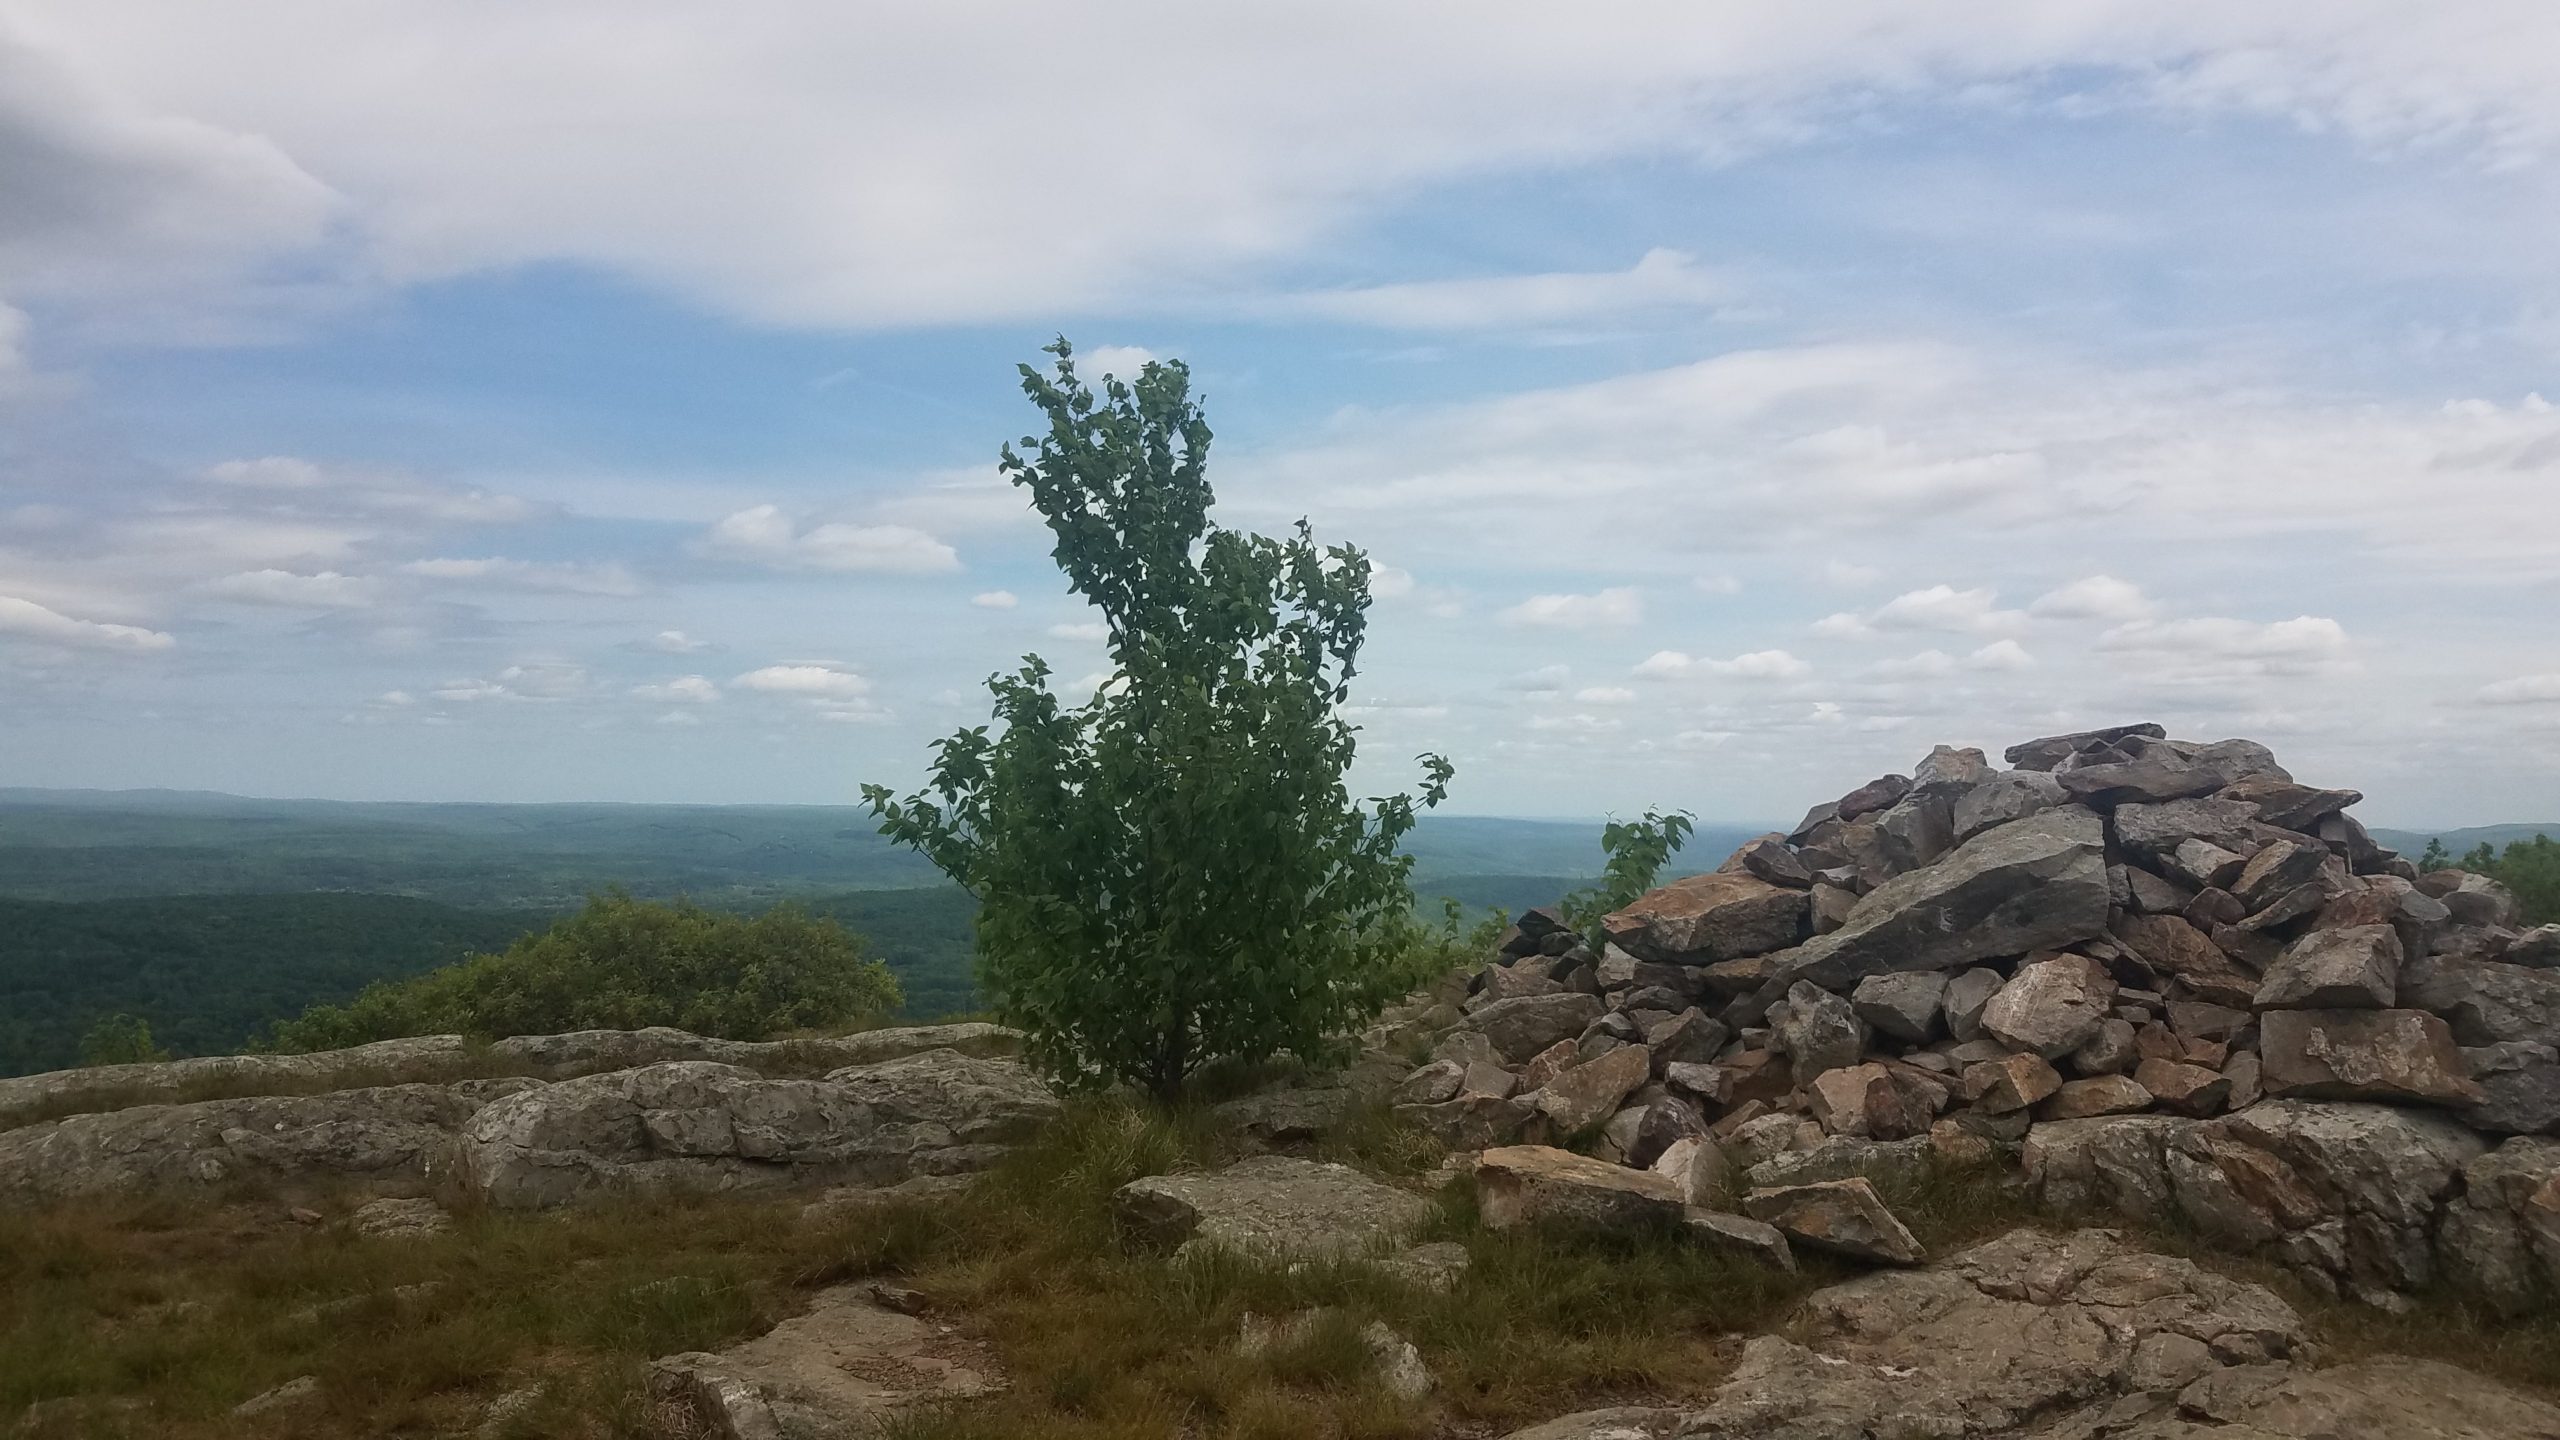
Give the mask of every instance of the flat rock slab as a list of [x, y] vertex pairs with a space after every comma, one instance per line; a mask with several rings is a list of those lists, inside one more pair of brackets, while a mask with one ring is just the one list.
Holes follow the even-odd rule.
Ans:
[[566, 1081], [491, 1104], [464, 1127], [456, 1150], [464, 1177], [488, 1204], [505, 1209], [543, 1208], [622, 1195], [892, 1185], [919, 1175], [958, 1174], [985, 1168], [1059, 1112], [1056, 1097], [1020, 1063], [939, 1050], [831, 1073], [825, 1080], [769, 1079], [749, 1069], [709, 1062], [674, 1062]]
[[1114, 1215], [1124, 1233], [1148, 1245], [1187, 1253], [1200, 1248], [1218, 1248], [1275, 1258], [1334, 1258], [1382, 1251], [1397, 1245], [1431, 1217], [1430, 1201], [1379, 1181], [1349, 1167], [1282, 1156], [1257, 1156], [1211, 1173], [1146, 1177], [1126, 1184], [1114, 1194]]
[[1500, 1230], [1544, 1221], [1606, 1228], [1677, 1222], [1685, 1209], [1679, 1185], [1668, 1177], [1545, 1146], [1510, 1146], [1485, 1151], [1476, 1168], [1481, 1218], [1488, 1227]]
[[689, 1352], [662, 1358], [652, 1365], [651, 1388], [660, 1398], [688, 1405], [715, 1434], [746, 1440], [834, 1440], [868, 1433], [897, 1412], [922, 1402], [964, 1399], [1002, 1388], [1000, 1374], [986, 1352], [945, 1325], [882, 1307], [860, 1285], [822, 1290], [807, 1313], [783, 1322], [764, 1335], [717, 1353]]
[[519, 1079], [387, 1086], [304, 1096], [273, 1096], [142, 1106], [39, 1123], [0, 1133], [0, 1205], [53, 1203], [98, 1196], [182, 1193], [242, 1180], [279, 1184], [339, 1180], [413, 1192], [441, 1178], [450, 1165], [459, 1128], [491, 1101], [540, 1087], [540, 1082]]

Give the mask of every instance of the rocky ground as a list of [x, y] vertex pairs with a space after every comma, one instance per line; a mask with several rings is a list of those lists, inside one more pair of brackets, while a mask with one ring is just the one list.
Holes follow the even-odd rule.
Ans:
[[[2519, 929], [2511, 900], [2475, 876], [2420, 875], [2361, 836], [2349, 792], [2299, 786], [2253, 744], [2184, 745], [2137, 726], [2016, 746], [2007, 771], [1944, 748], [1577, 935], [1533, 912], [1485, 967], [1390, 1012], [1347, 1077], [1272, 1081], [1196, 1113], [1058, 1100], [981, 1024], [752, 1046], [663, 1031], [518, 1038], [487, 1047], [439, 1037], [318, 1056], [228, 1058], [0, 1080], [0, 1432], [47, 1435], [729, 1435], [1249, 1435], [1633, 1437], [2462, 1437], [2560, 1440], [2550, 1316], [2560, 1303], [2560, 931]], [[2466, 1350], [2523, 1388], [2444, 1364]]]

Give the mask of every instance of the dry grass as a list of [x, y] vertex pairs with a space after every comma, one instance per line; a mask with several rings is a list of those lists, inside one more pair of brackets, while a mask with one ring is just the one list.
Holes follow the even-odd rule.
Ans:
[[[35, 1435], [212, 1437], [467, 1434], [498, 1395], [538, 1387], [542, 1397], [499, 1433], [520, 1437], [677, 1437], [690, 1431], [645, 1398], [645, 1363], [657, 1354], [726, 1345], [800, 1309], [808, 1290], [865, 1276], [894, 1275], [994, 1349], [1012, 1383], [1003, 1395], [901, 1421], [897, 1440], [992, 1440], [996, 1437], [1399, 1440], [1490, 1435], [1576, 1408], [1694, 1398], [1725, 1375], [1743, 1336], [1775, 1327], [1802, 1293], [1850, 1272], [1810, 1256], [1800, 1277], [1777, 1277], [1685, 1242], [1678, 1234], [1493, 1233], [1477, 1224], [1470, 1187], [1448, 1186], [1427, 1237], [1464, 1244], [1473, 1264], [1451, 1291], [1434, 1294], [1355, 1263], [1280, 1267], [1221, 1256], [1178, 1263], [1123, 1247], [1107, 1199], [1128, 1178], [1223, 1162], [1234, 1147], [1203, 1107], [1166, 1113], [1084, 1101], [1048, 1136], [955, 1201], [804, 1222], [798, 1200], [706, 1199], [535, 1216], [463, 1212], [454, 1235], [423, 1241], [360, 1241], [335, 1224], [296, 1225], [272, 1198], [0, 1216], [0, 1418], [40, 1401], [92, 1397]], [[2560, 1320], [2503, 1325], [2444, 1302], [2403, 1318], [2304, 1297], [2284, 1276], [2253, 1273], [2300, 1303], [2332, 1355], [2388, 1350], [2453, 1359], [2496, 1377], [2549, 1389], [2560, 1374]], [[1937, 1171], [1889, 1191], [1899, 1211], [1940, 1252], [2035, 1218], [2013, 1188], [1987, 1173]], [[1357, 1110], [1319, 1153], [1420, 1183], [1439, 1155], [1380, 1111]], [[1419, 1346], [1439, 1385], [1427, 1402], [1397, 1400], [1376, 1383], [1358, 1329], [1379, 1319]], [[1298, 1342], [1248, 1359], [1235, 1344], [1246, 1314], [1281, 1317], [1317, 1307], [1335, 1317]], [[323, 1387], [312, 1404], [239, 1421], [232, 1405], [303, 1373]], [[141, 1401], [148, 1409], [117, 1413], [99, 1400]], [[361, 1197], [321, 1202], [340, 1215]]]

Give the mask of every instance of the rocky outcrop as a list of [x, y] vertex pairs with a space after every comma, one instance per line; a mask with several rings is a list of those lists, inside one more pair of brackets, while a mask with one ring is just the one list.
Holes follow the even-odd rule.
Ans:
[[238, 1055], [101, 1066], [0, 1079], [0, 1131], [40, 1120], [205, 1098], [314, 1094], [400, 1084], [448, 1084], [466, 1079], [510, 1077], [556, 1080], [673, 1061], [711, 1061], [774, 1076], [810, 1076], [943, 1048], [983, 1058], [1016, 1054], [1021, 1046], [1018, 1033], [992, 1023], [971, 1023], [891, 1028], [846, 1035], [767, 1042], [736, 1042], [665, 1027], [509, 1037], [482, 1045], [458, 1035], [421, 1036], [298, 1055]]
[[[1714, 873], [1673, 882], [1623, 907], [1585, 937], [1548, 914], [1508, 938], [1399, 1108], [1459, 1149], [1567, 1143], [1635, 1171], [1685, 1141], [1729, 1152], [1717, 1170], [1761, 1187], [1907, 1175], [1954, 1157], [2022, 1155], [2039, 1189], [2058, 1202], [2154, 1214], [2184, 1209], [2231, 1244], [2271, 1246], [2322, 1283], [2375, 1299], [2446, 1270], [2428, 1229], [2464, 1195], [2463, 1164], [2505, 1135], [2560, 1135], [2560, 940], [2518, 930], [2514, 899], [2484, 876], [2419, 871], [2374, 843], [2349, 814], [2358, 792], [2301, 783], [2253, 741], [2177, 741], [2150, 724], [2024, 742], [2000, 771], [1978, 752], [1939, 746], [1912, 768], [1816, 806], [1791, 833], [1750, 840]], [[2367, 1182], [2375, 1146], [2406, 1150], [2389, 1170], [2409, 1199], [2404, 1214]]]
[[308, 1096], [273, 1096], [134, 1107], [30, 1125], [0, 1134], [0, 1204], [32, 1205], [95, 1197], [202, 1191], [236, 1182], [289, 1185], [318, 1181], [353, 1182], [396, 1193], [420, 1191], [450, 1170], [457, 1131], [490, 1102], [542, 1088], [539, 1081], [503, 1079], [375, 1087]]
[[2385, 1358], [2318, 1370], [2309, 1363], [2302, 1319], [2273, 1293], [2134, 1246], [2114, 1231], [2020, 1231], [1921, 1270], [1880, 1273], [1814, 1293], [1784, 1333], [1749, 1340], [1733, 1373], [1699, 1408], [1598, 1410], [1514, 1432], [1509, 1440], [1635, 1440], [1676, 1435], [1689, 1440], [1848, 1440], [1852, 1437], [2043, 1437], [2047, 1440], [2347, 1440], [2528, 1440], [2560, 1434], [2560, 1409], [2444, 1365]]
[[898, 1060], [834, 1072], [823, 1080], [772, 1080], [740, 1067], [697, 1061], [670, 1062], [567, 1081], [511, 1097], [475, 1114], [458, 1137], [457, 1160], [463, 1179], [487, 1204], [506, 1209], [541, 1208], [617, 1195], [856, 1185], [885, 1186], [916, 1176], [959, 1173], [984, 1168], [1058, 1112], [1046, 1087], [1017, 1062], [933, 1050]]

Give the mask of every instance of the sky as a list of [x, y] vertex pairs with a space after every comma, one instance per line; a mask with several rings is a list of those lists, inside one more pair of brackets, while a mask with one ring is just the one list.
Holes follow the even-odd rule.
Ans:
[[1713, 819], [1781, 819], [1930, 750], [2136, 720], [2269, 743], [2301, 779], [2363, 789], [2369, 821], [2422, 828], [2560, 817], [2560, 9], [2544, 0], [1735, 4], [1334, 3], [660, 3], [643, 0], [0, 0], [0, 783], [355, 798], [850, 803], [864, 780], [913, 784], [934, 738], [986, 718], [982, 680], [1032, 651], [1088, 693], [1107, 662], [996, 451], [1032, 425], [1014, 368], [1064, 333], [1088, 375], [1182, 358], [1208, 411], [1221, 524], [1360, 544], [1379, 569], [1356, 706], [1366, 790], [1408, 785], [1422, 750], [1450, 756], [1457, 812], [1582, 817], [1676, 805]]

